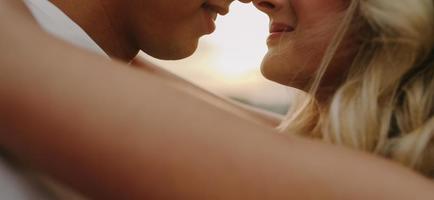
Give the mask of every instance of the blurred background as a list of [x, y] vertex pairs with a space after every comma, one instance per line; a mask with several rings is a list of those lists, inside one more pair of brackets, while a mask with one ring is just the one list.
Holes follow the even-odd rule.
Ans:
[[268, 36], [268, 17], [254, 8], [252, 4], [243, 4], [239, 2], [234, 2], [231, 7], [229, 15], [223, 16], [219, 16], [216, 23], [217, 27], [216, 31], [211, 35], [206, 36], [201, 39], [198, 50], [190, 57], [182, 60], [174, 61], [164, 61], [155, 59], [143, 53], [141, 55], [147, 59], [180, 76], [200, 86], [217, 94], [225, 96], [245, 103], [272, 111], [284, 114], [287, 110], [290, 94], [290, 92], [288, 88], [267, 80], [261, 75], [260, 68], [261, 60], [267, 51], [266, 40]]

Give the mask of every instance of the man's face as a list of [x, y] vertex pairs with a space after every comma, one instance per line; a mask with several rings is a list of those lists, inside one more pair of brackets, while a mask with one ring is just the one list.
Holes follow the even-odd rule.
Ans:
[[218, 14], [225, 14], [228, 10], [229, 4], [234, 0], [129, 0], [125, 9], [127, 10], [126, 15], [131, 38], [137, 43], [139, 48], [150, 55], [162, 59], [180, 59], [191, 55], [196, 50], [199, 38], [204, 35], [212, 33], [215, 28], [214, 21]]

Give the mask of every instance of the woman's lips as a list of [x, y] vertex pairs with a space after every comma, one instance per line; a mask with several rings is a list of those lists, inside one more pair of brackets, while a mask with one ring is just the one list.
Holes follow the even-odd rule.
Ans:
[[280, 39], [283, 35], [284, 34], [292, 32], [295, 30], [294, 27], [286, 24], [280, 23], [274, 23], [270, 25], [270, 31], [269, 29], [270, 34], [267, 40], [268, 43], [271, 43], [269, 42], [276, 39]]

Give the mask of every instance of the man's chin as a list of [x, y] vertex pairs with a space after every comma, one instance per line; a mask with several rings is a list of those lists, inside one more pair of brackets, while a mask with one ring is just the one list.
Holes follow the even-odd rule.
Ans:
[[161, 49], [161, 51], [157, 51], [147, 52], [145, 50], [145, 53], [155, 58], [165, 60], [178, 60], [186, 58], [192, 55], [197, 49], [197, 43], [193, 44], [181, 46], [173, 47], [172, 45], [172, 48]]

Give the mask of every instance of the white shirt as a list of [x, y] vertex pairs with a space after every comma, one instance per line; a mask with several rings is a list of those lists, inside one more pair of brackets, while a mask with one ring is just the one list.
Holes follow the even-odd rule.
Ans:
[[79, 47], [86, 49], [107, 57], [108, 59], [108, 56], [90, 37], [84, 30], [73, 21], [57, 7], [47, 0], [23, 0], [37, 21], [43, 29], [50, 33], [54, 36], [64, 40]]
[[[0, 200], [37, 200], [58, 199], [82, 199], [73, 192], [68, 190], [68, 188], [64, 188], [57, 184], [49, 182], [49, 180], [44, 178], [35, 182], [35, 177], [29, 177], [29, 176], [13, 166], [0, 155]], [[33, 15], [36, 20], [44, 30], [56, 37], [77, 46], [99, 54], [109, 58], [109, 56], [87, 35], [85, 31], [81, 28], [57, 7], [47, 0], [23, 0]], [[48, 193], [44, 192], [41, 187], [45, 187], [49, 185], [51, 191]], [[54, 192], [58, 194], [52, 194], [51, 192]], [[63, 197], [68, 196], [67, 198]]]
[[50, 194], [44, 192], [34, 183], [33, 183], [29, 177], [25, 177], [22, 172], [18, 170], [14, 167], [7, 161], [0, 157], [0, 199], [9, 200], [44, 200], [51, 199]]

